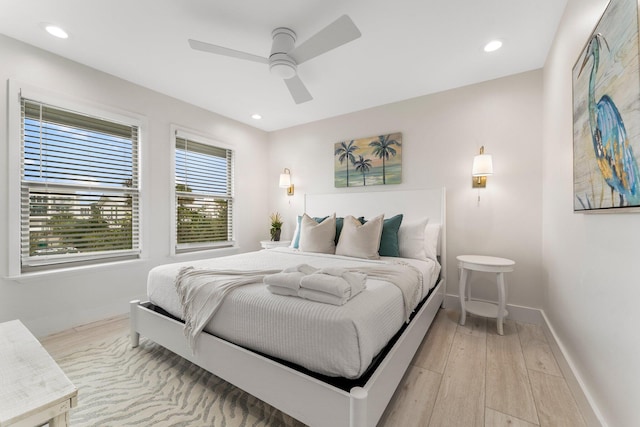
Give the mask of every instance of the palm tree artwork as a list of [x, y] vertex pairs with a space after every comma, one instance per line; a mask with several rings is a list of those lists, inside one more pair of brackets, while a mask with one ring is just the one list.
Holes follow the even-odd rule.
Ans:
[[[401, 184], [402, 158], [402, 134], [397, 132], [392, 134], [374, 136], [335, 143], [334, 152], [334, 167], [335, 187], [348, 187], [378, 185]], [[362, 174], [362, 180], [353, 179], [350, 169]]]
[[372, 164], [371, 159], [366, 159], [361, 155], [359, 155], [359, 159], [354, 163], [356, 171], [360, 171], [362, 173], [363, 181], [363, 186], [366, 186], [366, 174], [371, 168]]
[[397, 151], [394, 147], [394, 145], [400, 147], [401, 143], [394, 139], [391, 139], [391, 135], [380, 135], [377, 141], [373, 141], [369, 143], [369, 147], [373, 147], [373, 154], [381, 159], [382, 159], [382, 168], [383, 184], [386, 184], [386, 165], [385, 161], [389, 160], [390, 156], [397, 156]]
[[628, 0], [619, 0], [612, 9], [609, 5], [574, 68], [574, 211], [640, 206], [640, 173], [634, 149], [639, 153], [640, 123], [636, 102], [640, 95], [638, 41], [638, 29], [637, 20], [628, 15], [632, 13], [637, 17], [637, 2]]
[[355, 163], [355, 158], [353, 152], [359, 148], [354, 144], [354, 140], [352, 140], [347, 144], [346, 141], [340, 142], [337, 145], [334, 155], [337, 156], [341, 165], [346, 160], [346, 186], [349, 187], [349, 161], [353, 164]]

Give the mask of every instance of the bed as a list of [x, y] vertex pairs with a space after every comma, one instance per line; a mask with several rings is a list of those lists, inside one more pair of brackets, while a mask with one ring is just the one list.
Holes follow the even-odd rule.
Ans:
[[[197, 340], [196, 348], [190, 348], [183, 333], [184, 325], [180, 320], [182, 309], [173, 284], [178, 271], [187, 264], [198, 269], [238, 268], [242, 267], [282, 269], [296, 264], [307, 264], [316, 266], [364, 268], [397, 261], [383, 257], [379, 260], [365, 260], [344, 256], [312, 254], [295, 249], [281, 248], [206, 260], [158, 266], [150, 272], [148, 284], [148, 302], [131, 301], [131, 341], [136, 347], [141, 334], [308, 425], [317, 426], [375, 426], [382, 414], [444, 299], [446, 265], [444, 255], [446, 251], [445, 189], [428, 190], [305, 195], [305, 211], [311, 215], [324, 215], [333, 211], [339, 216], [355, 214], [370, 218], [384, 212], [386, 219], [402, 212], [406, 225], [427, 217], [429, 225], [437, 225], [434, 259], [403, 259], [399, 262], [411, 264], [423, 277], [420, 300], [407, 325], [400, 291], [383, 280], [367, 279], [366, 289], [343, 306], [310, 302], [301, 298], [273, 296], [261, 282], [240, 287], [229, 294]], [[327, 357], [320, 356], [322, 348], [331, 348]]]

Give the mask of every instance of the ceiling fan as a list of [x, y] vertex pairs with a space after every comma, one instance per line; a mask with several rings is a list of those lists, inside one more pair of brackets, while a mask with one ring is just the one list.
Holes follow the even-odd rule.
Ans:
[[297, 66], [305, 62], [360, 37], [360, 32], [348, 15], [343, 15], [307, 40], [295, 47], [296, 36], [295, 32], [289, 28], [279, 27], [272, 31], [273, 42], [271, 52], [268, 58], [200, 41], [189, 39], [189, 44], [193, 49], [226, 56], [268, 64], [271, 72], [279, 77], [283, 78], [296, 104], [300, 104], [309, 101], [313, 98], [297, 74]]

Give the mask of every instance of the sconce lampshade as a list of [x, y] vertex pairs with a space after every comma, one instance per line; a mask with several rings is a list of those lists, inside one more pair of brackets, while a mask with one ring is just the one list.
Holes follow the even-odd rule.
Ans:
[[472, 172], [472, 176], [476, 177], [481, 176], [488, 176], [493, 174], [492, 156], [489, 154], [481, 154], [474, 157]]
[[492, 156], [488, 154], [484, 154], [484, 145], [480, 149], [480, 153], [474, 157], [472, 169], [472, 188], [486, 188], [487, 176], [492, 175], [493, 171]]
[[280, 174], [279, 183], [279, 187], [282, 188], [286, 188], [290, 187], [291, 183], [291, 177], [290, 173], [282, 173]]
[[287, 190], [287, 195], [289, 196], [293, 196], [294, 194], [294, 187], [291, 180], [291, 171], [287, 168], [285, 168], [283, 172], [283, 173], [280, 174], [279, 183], [279, 187], [282, 188], [286, 188]]

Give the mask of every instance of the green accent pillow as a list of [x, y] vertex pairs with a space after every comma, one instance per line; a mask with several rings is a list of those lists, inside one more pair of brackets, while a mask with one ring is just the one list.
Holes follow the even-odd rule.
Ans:
[[403, 219], [403, 214], [400, 214], [385, 220], [384, 219], [382, 233], [380, 241], [379, 254], [380, 256], [399, 257], [398, 231]]
[[339, 238], [339, 237], [342, 231], [344, 224], [344, 219], [343, 217], [339, 217], [337, 218], [336, 219], [336, 230], [335, 243], [337, 246]]

